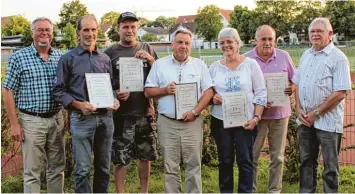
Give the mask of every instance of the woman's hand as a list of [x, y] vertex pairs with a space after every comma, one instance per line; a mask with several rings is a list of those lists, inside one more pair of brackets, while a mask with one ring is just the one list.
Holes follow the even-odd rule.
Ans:
[[217, 105], [222, 104], [222, 100], [223, 100], [221, 96], [222, 95], [216, 94], [213, 96], [213, 104]]

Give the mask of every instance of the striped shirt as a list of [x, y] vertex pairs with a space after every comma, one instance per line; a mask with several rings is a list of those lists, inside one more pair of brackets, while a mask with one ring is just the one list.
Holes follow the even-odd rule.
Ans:
[[59, 59], [62, 55], [62, 51], [51, 48], [49, 52], [49, 57], [47, 62], [41, 57], [33, 44], [32, 45], [14, 53], [9, 59], [9, 61], [6, 72], [3, 87], [13, 91], [16, 107], [30, 112], [43, 113], [59, 111], [60, 105], [54, 101], [52, 94], [52, 88], [54, 84], [56, 73], [56, 69]]
[[[344, 53], [335, 47], [333, 43], [329, 43], [324, 49], [318, 52], [311, 48], [305, 51], [301, 57], [299, 66], [292, 80], [298, 86], [299, 102], [302, 108], [306, 112], [310, 112], [314, 110], [323, 103], [324, 103], [331, 94], [336, 91], [346, 91], [351, 90], [350, 72], [349, 67], [349, 62]], [[323, 115], [314, 123], [314, 127], [321, 130], [332, 132], [343, 133], [344, 104], [344, 100], [333, 109]]]

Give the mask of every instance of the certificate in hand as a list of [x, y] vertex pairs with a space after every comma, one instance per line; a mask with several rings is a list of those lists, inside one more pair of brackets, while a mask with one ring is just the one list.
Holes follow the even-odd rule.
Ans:
[[194, 83], [190, 83], [176, 84], [175, 103], [176, 119], [182, 119], [183, 114], [188, 111], [192, 110], [196, 105], [198, 100], [198, 87], [196, 82], [192, 82]]
[[86, 83], [87, 83], [87, 87], [89, 98], [90, 103], [95, 107], [98, 108], [104, 108], [113, 107], [114, 103], [113, 90], [112, 90], [110, 74], [108, 73], [85, 73]]
[[120, 91], [141, 92], [145, 91], [144, 90], [144, 80], [143, 65], [143, 61], [139, 59], [132, 57], [121, 57], [119, 60]]
[[288, 86], [288, 76], [287, 72], [283, 72], [281, 73], [265, 73], [264, 76], [267, 90], [267, 94], [268, 100], [273, 102], [272, 106], [282, 106], [290, 104], [289, 96], [284, 93], [285, 88], [289, 87]]
[[224, 128], [228, 128], [242, 126], [248, 121], [247, 97], [245, 92], [235, 92], [231, 93], [226, 93], [222, 95], [223, 120]]

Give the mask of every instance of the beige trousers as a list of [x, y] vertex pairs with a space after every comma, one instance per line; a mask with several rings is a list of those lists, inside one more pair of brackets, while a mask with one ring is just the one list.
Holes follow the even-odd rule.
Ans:
[[202, 149], [203, 139], [203, 133], [202, 126], [203, 120], [200, 116], [193, 122], [184, 122], [172, 120], [160, 115], [157, 122], [158, 138], [161, 148], [163, 157], [164, 169], [164, 191], [167, 193], [181, 193], [180, 163], [183, 162], [185, 169], [185, 193], [202, 193], [201, 166]]
[[261, 120], [259, 123], [259, 129], [253, 148], [253, 183], [253, 192], [257, 192], [257, 182], [258, 164], [258, 160], [266, 138], [267, 136], [268, 140], [270, 157], [269, 168], [269, 193], [280, 193], [282, 189], [282, 181], [284, 161], [284, 156], [289, 117], [285, 118], [272, 120]]
[[[65, 163], [64, 146], [64, 130], [63, 132], [64, 124], [62, 110], [51, 118], [43, 118], [26, 114], [19, 112], [19, 118], [20, 124], [24, 132], [24, 137], [25, 139], [22, 144], [22, 149], [24, 164], [24, 172], [23, 176], [24, 180], [24, 193], [40, 193], [40, 177], [42, 166], [40, 165], [46, 164], [47, 192], [50, 193], [63, 193]], [[44, 164], [42, 160], [46, 161]]]

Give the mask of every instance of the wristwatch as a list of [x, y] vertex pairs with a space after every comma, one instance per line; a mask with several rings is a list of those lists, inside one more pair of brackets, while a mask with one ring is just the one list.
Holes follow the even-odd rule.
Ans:
[[195, 117], [198, 117], [199, 115], [193, 108], [191, 111]]
[[254, 118], [258, 118], [257, 119], [259, 122], [261, 120], [261, 116], [256, 114], [252, 117]]
[[320, 118], [320, 112], [316, 109], [315, 108], [314, 112], [318, 119]]

